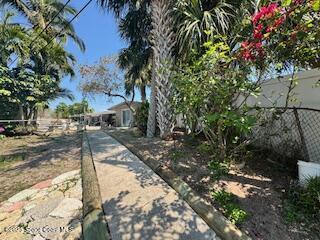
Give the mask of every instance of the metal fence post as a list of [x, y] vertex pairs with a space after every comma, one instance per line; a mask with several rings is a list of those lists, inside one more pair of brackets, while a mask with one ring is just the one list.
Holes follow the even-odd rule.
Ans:
[[295, 118], [299, 133], [301, 140], [303, 150], [305, 159], [308, 163], [310, 160], [307, 147], [306, 143], [305, 138], [301, 124], [299, 116], [299, 114], [296, 108], [293, 108], [293, 110]]

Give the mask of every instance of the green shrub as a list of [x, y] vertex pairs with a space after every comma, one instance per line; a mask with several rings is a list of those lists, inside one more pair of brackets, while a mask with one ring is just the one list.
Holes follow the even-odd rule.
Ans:
[[307, 180], [305, 187], [303, 187], [296, 185], [291, 186], [288, 192], [287, 198], [285, 201], [285, 216], [287, 221], [291, 223], [296, 222], [304, 222], [309, 221], [313, 222], [315, 220], [320, 222], [320, 177], [312, 177]]
[[5, 135], [1, 134], [0, 135], [0, 141], [5, 139], [7, 137]]
[[201, 143], [201, 144], [197, 146], [197, 150], [202, 153], [211, 153], [212, 149], [210, 145], [211, 144], [205, 143]]
[[214, 192], [213, 191], [212, 196], [217, 203], [223, 208], [225, 214], [230, 221], [234, 224], [240, 224], [244, 222], [248, 215], [244, 210], [240, 208], [240, 207], [236, 202], [237, 200], [235, 196], [231, 193], [226, 192], [225, 190], [221, 190], [221, 191]]
[[138, 128], [145, 134], [147, 130], [148, 113], [149, 111], [149, 103], [147, 102], [143, 102], [140, 107], [137, 109], [135, 117], [135, 120]]
[[229, 168], [229, 164], [227, 163], [222, 163], [215, 160], [213, 160], [209, 162], [208, 166], [212, 179], [217, 181], [218, 180], [223, 176], [228, 174]]

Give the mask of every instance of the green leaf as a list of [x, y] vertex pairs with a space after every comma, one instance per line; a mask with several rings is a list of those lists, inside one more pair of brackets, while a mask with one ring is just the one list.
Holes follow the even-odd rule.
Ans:
[[290, 5], [292, 1], [293, 0], [283, 0], [281, 5], [284, 7], [286, 7]]
[[312, 6], [314, 11], [319, 11], [320, 7], [320, 0], [315, 0], [313, 4], [313, 6]]

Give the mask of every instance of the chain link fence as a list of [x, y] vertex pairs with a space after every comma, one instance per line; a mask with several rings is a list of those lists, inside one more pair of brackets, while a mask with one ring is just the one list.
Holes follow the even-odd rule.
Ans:
[[0, 127], [3, 129], [7, 132], [16, 132], [14, 131], [23, 132], [31, 132], [35, 131], [40, 132], [51, 132], [57, 130], [61, 130], [63, 131], [71, 129], [69, 128], [74, 128], [78, 126], [79, 124], [70, 120], [71, 119], [39, 119], [35, 120], [0, 120]]
[[258, 121], [253, 130], [252, 139], [254, 144], [260, 147], [271, 149], [279, 154], [307, 161], [316, 162], [320, 162], [320, 110], [308, 108], [261, 108], [254, 113], [257, 115]]

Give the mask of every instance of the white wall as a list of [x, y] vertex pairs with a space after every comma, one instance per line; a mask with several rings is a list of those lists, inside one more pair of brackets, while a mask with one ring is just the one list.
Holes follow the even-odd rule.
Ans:
[[[293, 89], [294, 97], [297, 98], [297, 101], [288, 103], [290, 107], [304, 107], [311, 108], [320, 109], [320, 87], [315, 87], [316, 83], [320, 83], [320, 70], [315, 69], [298, 73], [296, 76], [298, 80], [298, 85]], [[247, 103], [248, 105], [252, 106], [256, 104], [265, 107], [272, 107], [275, 102], [277, 107], [284, 107], [288, 90], [290, 83], [289, 79], [292, 76], [288, 75], [279, 79], [272, 79], [264, 83], [261, 87], [261, 95], [257, 98], [253, 97], [249, 97]]]
[[[268, 136], [269, 143], [274, 149], [278, 149], [281, 151], [290, 151], [290, 149], [285, 149], [282, 145], [289, 141], [294, 142], [300, 142], [300, 134], [299, 134], [296, 122], [292, 122], [295, 118], [291, 109], [284, 116], [285, 121], [276, 120], [268, 129], [264, 128], [256, 129], [255, 137], [260, 138], [262, 144], [266, 144], [267, 132], [275, 132], [272, 136]], [[300, 107], [318, 109], [320, 110], [320, 87], [316, 87], [316, 83], [320, 83], [320, 70], [310, 70], [296, 74], [299, 83], [292, 92], [297, 101], [289, 102], [289, 107]], [[292, 76], [287, 76], [280, 79], [272, 79], [264, 83], [261, 87], [261, 94], [258, 98], [250, 97], [248, 98], [247, 103], [249, 106], [253, 106], [257, 105], [263, 107], [284, 107], [290, 82], [288, 79]], [[303, 131], [310, 160], [313, 162], [320, 162], [320, 112], [305, 110], [298, 110], [299, 117]], [[284, 133], [283, 134], [280, 126], [287, 128], [289, 125], [290, 134]]]

